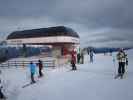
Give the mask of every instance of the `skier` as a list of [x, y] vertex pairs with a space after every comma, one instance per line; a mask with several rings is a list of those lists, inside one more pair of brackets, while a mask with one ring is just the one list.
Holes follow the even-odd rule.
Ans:
[[118, 53], [117, 56], [118, 63], [119, 65], [118, 70], [118, 74], [115, 78], [121, 77], [120, 78], [122, 79], [125, 72], [125, 65], [128, 65], [128, 60], [127, 55], [124, 51], [123, 48], [121, 48]]
[[43, 75], [42, 71], [43, 67], [42, 61], [40, 60], [38, 60], [38, 64], [37, 64], [39, 68], [39, 77], [42, 77]]
[[80, 53], [78, 53], [77, 56], [77, 62], [79, 65], [80, 61], [80, 56], [81, 58]]
[[81, 53], [81, 64], [84, 64], [84, 50], [82, 48]]
[[23, 44], [22, 52], [22, 56], [26, 57], [27, 55], [27, 48], [26, 44]]
[[81, 56], [80, 53], [80, 48], [78, 48], [77, 51], [77, 62], [79, 65]]
[[93, 63], [93, 51], [94, 50], [90, 49], [90, 54], [89, 52], [90, 56], [90, 62]]
[[[1, 78], [0, 80], [0, 100], [2, 99], [6, 99], [6, 98], [3, 92], [2, 91], [2, 87], [3, 89]], [[0, 69], [0, 73], [1, 75], [1, 71]]]
[[34, 77], [36, 70], [36, 64], [35, 64], [31, 61], [29, 65], [30, 70], [31, 74], [31, 83], [35, 83], [36, 82], [34, 78]]
[[74, 48], [71, 52], [71, 62], [72, 70], [76, 70], [77, 69], [76, 66], [76, 58], [75, 54], [76, 56], [76, 51], [74, 51]]

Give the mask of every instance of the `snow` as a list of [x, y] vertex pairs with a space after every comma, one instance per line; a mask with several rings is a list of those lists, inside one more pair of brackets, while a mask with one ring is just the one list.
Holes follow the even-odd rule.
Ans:
[[36, 77], [37, 83], [32, 85], [25, 88], [22, 88], [22, 86], [30, 82], [30, 76], [29, 69], [27, 68], [12, 68], [8, 69], [6, 68], [2, 69], [2, 78], [4, 78], [5, 82], [4, 87], [5, 85], [5, 90], [7, 97], [8, 95], [8, 100], [132, 100], [133, 96], [132, 94], [133, 92], [133, 85], [132, 87], [133, 80], [132, 75], [133, 77], [133, 66], [132, 68], [133, 62], [132, 63], [133, 55], [133, 50], [128, 50], [127, 53], [129, 58], [129, 62], [128, 71], [126, 74], [124, 79], [114, 79], [114, 77], [117, 71], [117, 61], [113, 62], [113, 58], [116, 54], [114, 52], [113, 57], [108, 55], [99, 54], [95, 55], [94, 59], [94, 63], [89, 63], [89, 57], [87, 54], [85, 57], [85, 64], [81, 64], [77, 65], [78, 70], [76, 71], [70, 71], [71, 68], [70, 65], [65, 65], [61, 67], [61, 66], [54, 69], [52, 68], [44, 68], [43, 73], [44, 71], [44, 77], [38, 79], [36, 75]]

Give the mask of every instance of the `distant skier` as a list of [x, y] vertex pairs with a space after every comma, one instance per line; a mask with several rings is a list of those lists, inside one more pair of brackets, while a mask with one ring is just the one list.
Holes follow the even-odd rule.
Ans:
[[72, 70], [76, 70], [77, 69], [76, 66], [76, 51], [74, 51], [74, 48], [71, 52], [71, 62]]
[[112, 56], [112, 52], [113, 52], [110, 48], [109, 50], [110, 56]]
[[78, 65], [80, 63], [80, 59], [81, 57], [79, 52], [77, 55], [77, 61]]
[[118, 71], [118, 75], [114, 78], [119, 78], [117, 77], [123, 78], [123, 76], [125, 72], [125, 65], [128, 65], [128, 60], [127, 55], [124, 51], [123, 49], [124, 48], [120, 49], [117, 55], [118, 65], [119, 63]]
[[27, 48], [26, 44], [23, 44], [22, 51], [22, 56], [26, 57], [27, 55]]
[[43, 75], [42, 71], [43, 67], [42, 61], [40, 60], [39, 59], [37, 64], [39, 68], [39, 77], [42, 77]]
[[[3, 92], [2, 91], [3, 88], [2, 81], [0, 78], [0, 100], [2, 99], [6, 99], [6, 98]], [[0, 73], [1, 75], [1, 71], [0, 69]]]
[[77, 62], [79, 65], [81, 56], [80, 53], [81, 53], [80, 48], [78, 48], [77, 53]]
[[36, 82], [34, 78], [34, 77], [36, 70], [36, 66], [37, 68], [36, 64], [35, 64], [31, 61], [29, 65], [30, 70], [31, 74], [31, 83], [35, 83]]
[[90, 49], [90, 54], [89, 52], [90, 56], [90, 62], [93, 63], [93, 58], [94, 54], [93, 56], [93, 51], [94, 50]]
[[81, 52], [80, 56], [81, 54], [81, 64], [84, 64], [84, 50], [82, 48]]

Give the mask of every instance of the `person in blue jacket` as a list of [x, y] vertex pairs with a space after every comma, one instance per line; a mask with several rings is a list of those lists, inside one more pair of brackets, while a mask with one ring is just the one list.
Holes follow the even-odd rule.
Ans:
[[36, 70], [36, 64], [35, 64], [31, 61], [29, 65], [30, 70], [31, 74], [31, 83], [35, 83], [36, 82], [34, 78], [34, 77]]

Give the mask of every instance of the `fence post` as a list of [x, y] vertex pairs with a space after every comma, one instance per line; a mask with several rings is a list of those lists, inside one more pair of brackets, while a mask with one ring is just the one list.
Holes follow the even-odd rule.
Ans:
[[53, 61], [53, 68], [55, 68], [55, 58]]
[[22, 63], [22, 67], [24, 68], [24, 60]]
[[17, 62], [15, 60], [15, 66], [17, 69]]
[[7, 63], [8, 69], [10, 65], [9, 62], [9, 60]]

